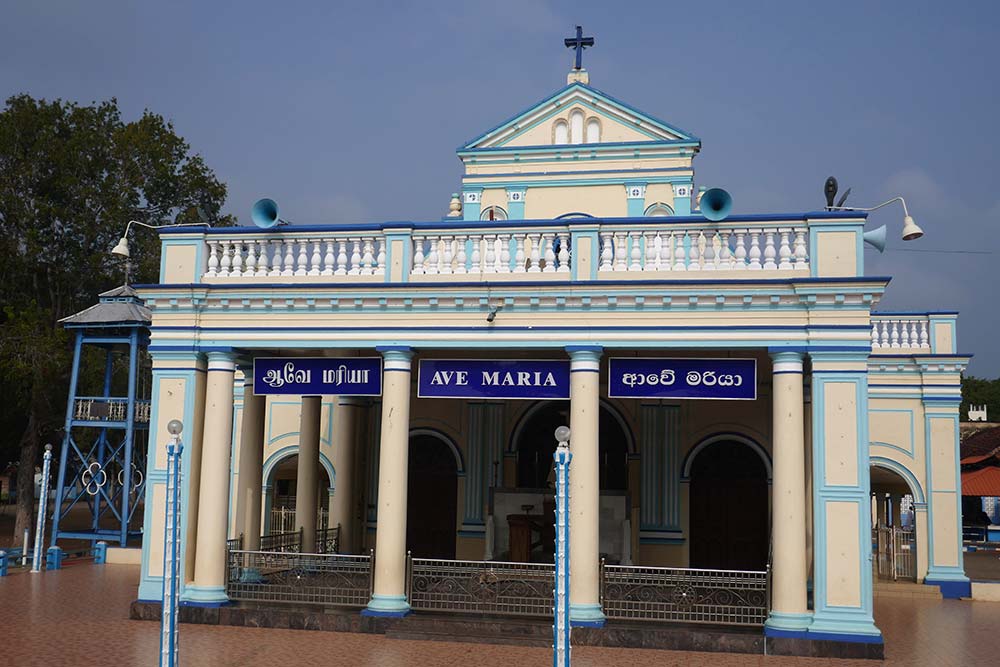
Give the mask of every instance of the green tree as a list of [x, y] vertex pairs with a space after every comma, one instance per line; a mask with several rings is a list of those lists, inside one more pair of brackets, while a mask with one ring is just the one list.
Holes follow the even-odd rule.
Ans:
[[[0, 408], [0, 466], [17, 455], [19, 461], [17, 517], [14, 530], [15, 540], [31, 522], [33, 475], [43, 441], [58, 442], [64, 414], [71, 360], [70, 338], [56, 321], [93, 304], [98, 294], [124, 279], [122, 263], [108, 254], [131, 218], [152, 225], [200, 221], [204, 216], [218, 224], [232, 224], [231, 218], [219, 216], [227, 189], [163, 117], [147, 111], [136, 121], [124, 122], [115, 99], [84, 106], [59, 100], [45, 101], [23, 94], [9, 98], [0, 114], [0, 390], [4, 399]], [[134, 278], [139, 282], [156, 282], [160, 244], [154, 233], [135, 234], [131, 243]]]
[[987, 405], [987, 418], [991, 421], [1000, 421], [1000, 378], [992, 380], [970, 376], [962, 379], [962, 403], [960, 409], [961, 419], [966, 420], [970, 405]]

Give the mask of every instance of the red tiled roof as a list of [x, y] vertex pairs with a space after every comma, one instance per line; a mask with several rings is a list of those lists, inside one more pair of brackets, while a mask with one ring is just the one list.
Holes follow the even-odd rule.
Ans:
[[978, 432], [964, 440], [960, 446], [961, 457], [964, 458], [974, 456], [990, 454], [1000, 447], [1000, 427], [992, 427]]
[[960, 464], [965, 465], [973, 464], [981, 462], [994, 456], [993, 454], [985, 454], [983, 455], [971, 456], [961, 459]]
[[962, 488], [962, 496], [989, 496], [996, 497], [1000, 496], [1000, 467], [990, 466], [981, 469], [969, 472], [963, 472], [961, 476]]

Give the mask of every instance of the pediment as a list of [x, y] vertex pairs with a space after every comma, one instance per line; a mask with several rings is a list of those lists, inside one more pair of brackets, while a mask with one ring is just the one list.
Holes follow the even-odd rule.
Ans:
[[531, 147], [613, 144], [655, 143], [689, 144], [700, 147], [700, 140], [693, 135], [636, 109], [600, 91], [582, 83], [572, 83], [460, 147], [458, 153]]

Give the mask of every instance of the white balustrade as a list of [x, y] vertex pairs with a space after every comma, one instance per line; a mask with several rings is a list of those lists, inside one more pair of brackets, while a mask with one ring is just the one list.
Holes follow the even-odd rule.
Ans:
[[312, 238], [284, 237], [256, 239], [239, 236], [232, 238], [210, 238], [206, 240], [208, 256], [204, 279], [266, 279], [276, 277], [308, 277], [358, 275], [365, 276], [384, 275], [386, 257], [385, 243], [380, 232], [366, 236]]
[[907, 316], [903, 315], [897, 316], [889, 314], [873, 314], [871, 325], [871, 344], [874, 351], [889, 350], [915, 350], [930, 351], [929, 332], [929, 319], [925, 316], [915, 315]]

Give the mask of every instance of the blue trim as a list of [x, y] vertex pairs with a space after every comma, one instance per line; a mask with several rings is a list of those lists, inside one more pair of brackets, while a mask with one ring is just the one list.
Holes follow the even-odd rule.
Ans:
[[[531, 177], [548, 177], [560, 175], [603, 174], [612, 174], [623, 173], [628, 174], [670, 172], [692, 172], [691, 167], [664, 167], [660, 168], [630, 169], [609, 169], [578, 171], [549, 171], [527, 172], [509, 172], [482, 174], [470, 174], [463, 176], [463, 179], [470, 178]], [[477, 164], [493, 164], [501, 162], [516, 162], [515, 161], [477, 162]], [[647, 216], [644, 212], [640, 212], [629, 217]], [[491, 182], [485, 182], [480, 185], [493, 186]], [[675, 158], [678, 156], [673, 154], [665, 157]], [[548, 162], [556, 160], [539, 160], [539, 162]], [[616, 156], [612, 159], [629, 159]], [[689, 176], [683, 176], [689, 180]]]
[[925, 578], [924, 583], [928, 585], [938, 586], [944, 599], [972, 598], [971, 585], [971, 581], [967, 580], [963, 581], [959, 580], [946, 580]]
[[[637, 331], [785, 331], [806, 332], [812, 330], [852, 331], [868, 331], [869, 327], [862, 325], [770, 325], [728, 326], [723, 325], [701, 326], [655, 326], [651, 325], [637, 326], [492, 326], [487, 330], [496, 331]], [[320, 332], [343, 331], [394, 331], [413, 332], [446, 330], [451, 331], [484, 332], [487, 328], [480, 326], [457, 327], [443, 324], [438, 326], [377, 326], [305, 327], [214, 327], [192, 326], [165, 326], [151, 327], [156, 331], [225, 332]], [[600, 351], [604, 346], [566, 346], [567, 351]], [[860, 353], [868, 350], [867, 342], [859, 342], [857, 347], [844, 346], [843, 351]], [[825, 373], [867, 373], [865, 370], [854, 371], [831, 369], [815, 371]], [[375, 346], [376, 352], [404, 352], [400, 349], [388, 349], [382, 346]], [[811, 348], [811, 352], [816, 352], [818, 348]], [[405, 351], [413, 348], [406, 346]]]
[[784, 630], [765, 626], [764, 636], [769, 637], [776, 637], [796, 639], [803, 639], [817, 641], [830, 641], [852, 643], [881, 644], [885, 643], [881, 635], [821, 632], [813, 631], [804, 631]]
[[925, 494], [919, 482], [910, 470], [900, 463], [894, 460], [885, 457], [875, 456], [869, 456], [871, 466], [879, 467], [893, 472], [904, 478], [907, 482], [916, 503], [925, 503]]

